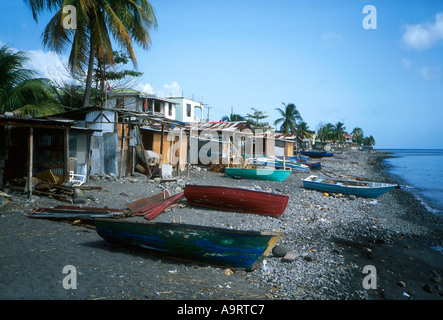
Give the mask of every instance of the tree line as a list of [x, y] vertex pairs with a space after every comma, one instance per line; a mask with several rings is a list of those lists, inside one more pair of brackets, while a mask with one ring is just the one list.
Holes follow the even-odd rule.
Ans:
[[[312, 139], [314, 131], [310, 130], [308, 125], [303, 119], [296, 106], [292, 103], [286, 104], [282, 102], [283, 108], [274, 108], [279, 113], [280, 117], [274, 121], [274, 125], [279, 127], [279, 132], [290, 133], [301, 139]], [[337, 122], [335, 125], [331, 123], [319, 124], [317, 132], [317, 139], [322, 142], [345, 143], [346, 139], [344, 135], [346, 133], [346, 128], [342, 122]], [[232, 114], [229, 116], [224, 116], [220, 121], [246, 121], [253, 131], [257, 129], [269, 130], [271, 127], [268, 122], [262, 121], [268, 117], [265, 113], [254, 108], [251, 109], [255, 112], [244, 116], [237, 114]], [[375, 145], [375, 140], [372, 135], [365, 138], [362, 128], [356, 127], [351, 132], [353, 142], [361, 146], [370, 146]]]

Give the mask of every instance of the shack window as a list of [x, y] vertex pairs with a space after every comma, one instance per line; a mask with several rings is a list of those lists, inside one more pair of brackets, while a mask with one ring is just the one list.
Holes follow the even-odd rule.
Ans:
[[121, 109], [125, 108], [124, 107], [124, 97], [118, 97], [116, 101], [116, 108]]

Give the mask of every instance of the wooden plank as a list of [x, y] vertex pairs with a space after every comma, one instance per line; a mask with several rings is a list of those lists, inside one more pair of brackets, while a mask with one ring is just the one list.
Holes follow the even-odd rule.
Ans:
[[33, 143], [34, 145], [33, 136], [33, 127], [30, 127], [29, 131], [28, 144], [29, 142], [28, 153], [28, 159], [27, 186], [27, 197], [29, 200], [32, 196], [32, 184], [33, 164]]
[[141, 211], [146, 210], [152, 206], [156, 204], [161, 202], [170, 197], [170, 193], [167, 189], [162, 192], [152, 196], [140, 199], [131, 203], [127, 203], [126, 206], [131, 210], [137, 213]]
[[69, 127], [66, 127], [64, 131], [64, 164], [63, 162], [64, 168], [64, 183], [69, 182]]

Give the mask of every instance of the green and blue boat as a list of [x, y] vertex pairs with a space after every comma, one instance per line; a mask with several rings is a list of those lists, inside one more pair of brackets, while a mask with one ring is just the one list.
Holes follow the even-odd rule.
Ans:
[[225, 168], [225, 172], [228, 177], [237, 178], [249, 179], [256, 180], [279, 181], [284, 181], [290, 174], [293, 170], [281, 170], [270, 168]]
[[124, 220], [106, 219], [96, 219], [95, 224], [98, 235], [108, 242], [119, 245], [148, 250], [177, 259], [216, 266], [250, 271], [255, 269], [266, 258], [281, 236], [281, 233], [237, 230], [206, 226], [202, 226], [177, 223], [143, 222], [136, 222]]
[[348, 194], [352, 194], [358, 196], [369, 198], [377, 198], [380, 196], [398, 186], [395, 184], [391, 184], [385, 183], [364, 181], [340, 179], [327, 177], [320, 177], [312, 175], [307, 178], [302, 180], [304, 187], [321, 191], [328, 192]]

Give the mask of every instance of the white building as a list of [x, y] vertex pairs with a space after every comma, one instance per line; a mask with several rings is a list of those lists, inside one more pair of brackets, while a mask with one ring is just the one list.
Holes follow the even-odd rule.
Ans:
[[177, 102], [173, 100], [159, 97], [131, 89], [117, 89], [112, 94], [112, 98], [107, 101], [107, 108], [112, 108], [123, 109], [131, 111], [144, 112], [155, 115], [167, 117], [167, 119], [176, 120], [176, 106]]
[[168, 100], [171, 100], [177, 103], [175, 107], [175, 120], [185, 122], [195, 122], [202, 121], [203, 115], [203, 103], [190, 99], [182, 97], [169, 97]]

